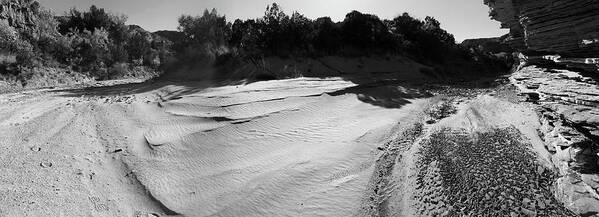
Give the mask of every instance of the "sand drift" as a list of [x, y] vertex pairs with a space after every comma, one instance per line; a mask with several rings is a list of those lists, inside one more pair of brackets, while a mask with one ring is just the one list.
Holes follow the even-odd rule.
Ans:
[[[49, 90], [3, 95], [0, 120], [3, 133], [0, 142], [5, 150], [2, 155], [3, 173], [1, 191], [3, 204], [0, 208], [5, 215], [38, 215], [63, 212], [68, 215], [125, 216], [144, 214], [199, 216], [217, 215], [222, 216], [350, 216], [359, 214], [379, 149], [400, 120], [419, 109], [424, 99], [417, 99], [418, 95], [405, 94], [394, 99], [369, 94], [373, 86], [361, 88], [357, 84], [339, 79], [302, 79], [260, 82], [246, 85], [194, 89], [184, 85], [162, 85], [150, 88], [147, 84], [76, 90]], [[381, 102], [392, 107], [379, 106], [372, 102]]]
[[[164, 122], [153, 125], [144, 135], [148, 143], [141, 144], [148, 149], [135, 154], [141, 157], [134, 162], [138, 177], [163, 204], [178, 213], [189, 215], [258, 216], [295, 216], [336, 215], [347, 216], [356, 215], [376, 158], [377, 148], [400, 118], [410, 114], [408, 110], [417, 108], [419, 100], [414, 100], [413, 104], [400, 109], [388, 109], [360, 101], [356, 94], [335, 94], [339, 91], [356, 85], [350, 82], [333, 80], [294, 79], [296, 80], [263, 82], [239, 87], [233, 86], [211, 89], [181, 97], [165, 96], [174, 99], [161, 102], [156, 109], [169, 115]], [[186, 126], [179, 123], [194, 119], [193, 125]]]
[[[504, 202], [511, 208], [525, 201], [526, 208], [507, 209], [500, 204], [488, 205], [497, 214], [536, 212], [537, 206], [544, 206], [538, 213], [564, 215], [569, 213], [553, 199], [547, 186], [551, 181], [550, 170], [542, 169], [547, 160], [541, 149], [542, 145], [535, 133], [538, 122], [533, 112], [515, 104], [486, 95], [441, 97], [401, 83], [385, 81], [358, 83], [338, 78], [300, 78], [215, 87], [192, 83], [160, 83], [128, 84], [74, 90], [38, 90], [0, 96], [0, 144], [2, 149], [0, 187], [0, 216], [47, 215], [61, 214], [67, 216], [346, 216], [451, 215], [486, 213], [480, 203], [495, 195], [477, 191], [476, 198], [469, 198], [463, 187], [480, 186], [467, 178], [484, 179], [486, 171], [502, 170], [505, 165], [520, 165], [513, 171], [532, 171], [525, 177], [528, 181], [514, 187], [522, 189], [533, 186], [529, 191], [502, 191], [501, 197], [514, 203]], [[483, 150], [478, 150], [472, 140], [497, 128], [508, 129], [506, 139], [491, 140], [488, 153], [498, 153], [489, 163], [453, 162], [452, 158], [487, 162]], [[506, 169], [506, 174], [498, 178], [518, 181], [522, 177]], [[530, 160], [510, 158], [509, 149]], [[443, 132], [462, 135], [451, 139], [443, 140]], [[503, 189], [498, 181], [484, 184], [494, 189]], [[453, 112], [446, 112], [445, 106], [456, 106]], [[469, 158], [471, 145], [476, 156]]]

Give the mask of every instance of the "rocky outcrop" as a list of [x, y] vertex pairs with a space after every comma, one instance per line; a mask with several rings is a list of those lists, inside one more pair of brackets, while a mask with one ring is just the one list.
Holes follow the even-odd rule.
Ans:
[[552, 161], [560, 174], [555, 183], [555, 196], [571, 210], [583, 216], [589, 216], [599, 213], [599, 78], [599, 20], [599, 1], [595, 0], [486, 0], [483, 2], [491, 8], [490, 17], [501, 22], [502, 28], [510, 28], [510, 34], [504, 41], [520, 52], [520, 65], [511, 76], [511, 80], [537, 109], [541, 122], [540, 135], [548, 152], [552, 154]]
[[480, 52], [485, 53], [496, 54], [503, 53], [507, 53], [511, 54], [514, 50], [512, 48], [503, 42], [505, 39], [505, 37], [497, 37], [495, 38], [488, 38], [468, 39], [464, 40], [460, 45], [460, 46]]
[[584, 73], [553, 67], [542, 67], [545, 60], [554, 63], [560, 62], [559, 58], [541, 57], [529, 57], [523, 60], [523, 64], [513, 73], [510, 79], [537, 109], [541, 122], [539, 133], [544, 142], [546, 148], [552, 155], [552, 161], [560, 175], [555, 184], [555, 196], [573, 211], [584, 216], [588, 214], [599, 213], [599, 147], [597, 143], [599, 139], [599, 84], [594, 73]]
[[598, 163], [598, 151], [597, 141], [599, 141], [599, 83], [593, 77], [573, 71], [561, 69], [542, 68], [535, 65], [523, 67], [514, 73], [511, 78], [514, 84], [519, 87], [523, 94], [528, 96], [529, 100], [538, 105], [538, 109], [542, 122], [541, 132], [546, 143], [546, 148], [552, 153], [556, 154], [557, 160], [566, 162], [569, 168], [585, 173], [599, 172]]
[[491, 8], [490, 16], [494, 19], [501, 22], [502, 28], [510, 28], [510, 35], [506, 41], [515, 48], [525, 51], [531, 52], [543, 52], [555, 54], [559, 54], [565, 57], [595, 57], [599, 56], [599, 1], [595, 0], [484, 0], [484, 3]]

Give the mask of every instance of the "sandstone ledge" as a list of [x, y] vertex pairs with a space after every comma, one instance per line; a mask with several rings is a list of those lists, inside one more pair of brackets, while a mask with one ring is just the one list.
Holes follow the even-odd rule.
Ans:
[[521, 51], [530, 51], [551, 53], [555, 53], [570, 57], [597, 57], [599, 54], [599, 31], [596, 26], [599, 22], [599, 1], [593, 0], [484, 0], [484, 3], [490, 7], [490, 14], [491, 18], [501, 22], [502, 28], [506, 28], [510, 29], [509, 37], [506, 41], [515, 48]]
[[[552, 160], [560, 175], [555, 185], [556, 189], [555, 196], [574, 212], [582, 215], [594, 213], [599, 213], [599, 159], [598, 155], [599, 147], [597, 143], [599, 138], [599, 82], [595, 81], [594, 73], [585, 73], [561, 69], [542, 67], [525, 61], [511, 76], [510, 81], [518, 87], [522, 95], [528, 96], [528, 100], [535, 106], [541, 121], [540, 136], [544, 140], [546, 149], [552, 154]], [[543, 59], [553, 62], [558, 60], [545, 57], [529, 57], [528, 60]]]

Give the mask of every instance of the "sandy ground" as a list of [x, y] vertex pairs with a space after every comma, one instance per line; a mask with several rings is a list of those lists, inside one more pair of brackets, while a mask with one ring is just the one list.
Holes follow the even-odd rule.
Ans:
[[[0, 95], [0, 186], [0, 216], [263, 216], [394, 216], [478, 213], [481, 200], [468, 200], [460, 204], [451, 203], [445, 192], [426, 200], [422, 193], [456, 190], [455, 186], [444, 184], [443, 168], [436, 170], [423, 169], [423, 165], [435, 165], [449, 158], [423, 160], [430, 154], [432, 137], [444, 129], [457, 130], [467, 138], [498, 128], [511, 128], [523, 143], [515, 151], [531, 158], [529, 163], [518, 169], [535, 171], [547, 164], [547, 156], [536, 133], [538, 121], [532, 111], [515, 103], [485, 94], [474, 97], [455, 97], [450, 101], [456, 108], [456, 114], [430, 121], [430, 108], [447, 99], [425, 93], [417, 88], [391, 82], [358, 83], [338, 78], [300, 78], [216, 87], [195, 83], [168, 84], [164, 83], [128, 84], [86, 89], [60, 90], [40, 90]], [[549, 215], [567, 213], [547, 195], [548, 189], [537, 187], [530, 190], [538, 191]], [[483, 170], [516, 163], [517, 159], [501, 158]], [[511, 210], [499, 212], [506, 215], [526, 213], [520, 207], [506, 202]], [[436, 176], [437, 183], [421, 184], [425, 174]], [[489, 148], [502, 151], [506, 141], [501, 140]], [[448, 172], [457, 171], [470, 164], [457, 164]], [[518, 195], [501, 196], [522, 201], [524, 196]], [[506, 173], [510, 177], [520, 174]]]
[[[337, 78], [325, 79], [302, 78], [204, 89], [201, 84], [175, 85], [119, 85], [114, 87], [71, 90], [42, 90], [0, 95], [1, 166], [0, 189], [0, 212], [2, 216], [37, 216], [53, 214], [68, 216], [127, 216], [155, 214], [162, 215], [209, 216], [346, 216], [358, 215], [380, 146], [401, 119], [420, 109], [426, 100], [404, 88], [394, 88], [408, 94], [391, 98], [370, 95], [372, 87], [359, 87], [354, 83]], [[381, 102], [389, 107], [379, 106], [374, 102]]]

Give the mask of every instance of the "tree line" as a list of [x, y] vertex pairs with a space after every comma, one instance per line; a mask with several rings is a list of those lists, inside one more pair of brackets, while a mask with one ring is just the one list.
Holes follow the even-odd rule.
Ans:
[[422, 21], [405, 13], [390, 20], [382, 20], [375, 15], [353, 11], [347, 14], [344, 20], [340, 22], [334, 22], [330, 17], [323, 17], [312, 20], [297, 11], [288, 16], [277, 3], [267, 6], [264, 16], [256, 19], [236, 20], [232, 22], [227, 22], [226, 17], [219, 14], [215, 9], [211, 11], [205, 10], [201, 16], [184, 15], [179, 18], [179, 31], [183, 34], [184, 42], [180, 44], [178, 52], [187, 56], [191, 55], [184, 49], [202, 50], [209, 53], [222, 54], [225, 47], [231, 52], [237, 55], [250, 56], [278, 56], [282, 57], [301, 56], [318, 56], [329, 55], [360, 56], [378, 54], [408, 54], [418, 59], [436, 61], [441, 59], [444, 51], [455, 49], [456, 45], [453, 35], [442, 29], [439, 21], [432, 17], [427, 17]]
[[144, 70], [158, 70], [171, 55], [171, 42], [146, 31], [138, 26], [126, 25], [127, 17], [123, 15], [115, 15], [95, 6], [91, 6], [86, 12], [74, 8], [63, 15], [55, 16], [51, 11], [43, 9], [36, 1], [18, 1], [10, 0], [1, 2], [2, 6], [10, 4], [16, 10], [10, 13], [15, 15], [6, 19], [0, 19], [0, 50], [5, 55], [7, 53], [15, 56], [14, 61], [8, 61], [0, 62], [3, 73], [10, 73], [17, 74], [27, 68], [44, 66], [68, 68], [75, 72], [86, 73], [99, 79], [107, 79], [125, 74], [131, 69], [137, 67], [147, 68]]
[[[469, 52], [457, 46], [453, 36], [441, 27], [441, 23], [431, 16], [421, 20], [404, 13], [392, 19], [381, 19], [375, 15], [353, 11], [348, 13], [343, 21], [337, 23], [328, 17], [311, 19], [298, 12], [286, 14], [276, 2], [266, 7], [264, 16], [254, 19], [229, 21], [214, 9], [197, 16], [183, 15], [178, 19], [178, 31], [162, 31], [151, 33], [138, 26], [126, 24], [127, 16], [113, 14], [95, 6], [83, 11], [74, 8], [60, 16], [55, 16], [51, 11], [43, 9], [37, 2], [30, 0], [25, 1], [7, 0], [0, 4], [28, 3], [22, 11], [30, 11], [27, 15], [28, 25], [19, 24], [18, 20], [0, 20], [0, 57], [6, 52], [16, 55], [16, 60], [8, 63], [0, 58], [0, 71], [17, 73], [24, 67], [46, 66], [63, 67], [101, 79], [107, 79], [120, 76], [135, 68], [158, 71], [168, 69], [168, 65], [178, 65], [207, 60], [223, 61], [276, 56], [285, 58], [329, 56], [405, 55], [425, 64], [442, 63], [450, 57], [461, 56], [468, 58]], [[13, 70], [6, 70], [7, 66], [12, 66]]]

